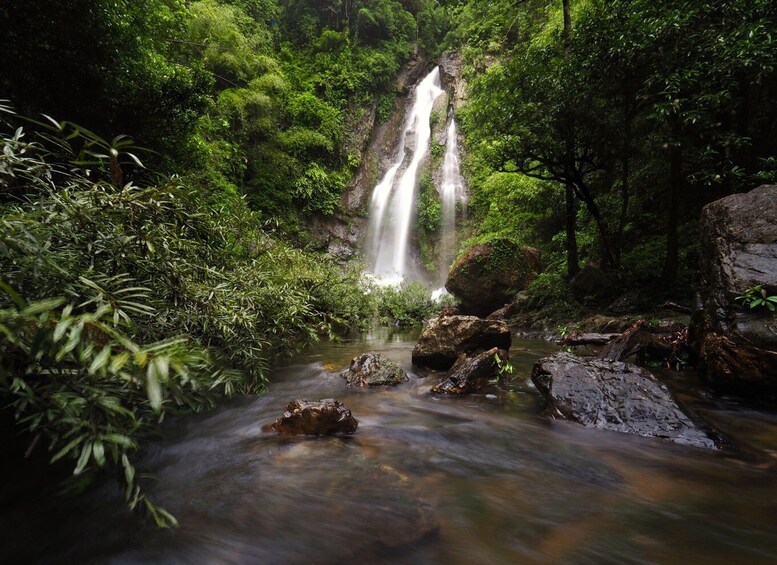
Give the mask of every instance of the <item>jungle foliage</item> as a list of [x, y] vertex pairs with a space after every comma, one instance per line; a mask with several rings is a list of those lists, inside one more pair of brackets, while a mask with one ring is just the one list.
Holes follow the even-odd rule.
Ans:
[[774, 101], [777, 90], [777, 7], [770, 1], [725, 0], [679, 2], [572, 0], [569, 27], [563, 22], [563, 2], [531, 1], [525, 2], [463, 2], [452, 16], [457, 26], [447, 40], [462, 51], [470, 87], [463, 123], [470, 151], [466, 166], [473, 185], [473, 204], [479, 232], [511, 234], [516, 240], [543, 246], [551, 267], [571, 278], [584, 262], [594, 263], [636, 286], [658, 283], [667, 291], [689, 292], [696, 269], [697, 238], [695, 225], [701, 206], [717, 198], [775, 180], [777, 106]]

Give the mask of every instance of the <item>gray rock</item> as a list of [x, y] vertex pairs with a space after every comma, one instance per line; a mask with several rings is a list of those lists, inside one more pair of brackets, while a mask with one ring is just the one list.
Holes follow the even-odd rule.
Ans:
[[701, 336], [702, 374], [718, 388], [746, 394], [777, 396], [777, 318], [769, 312], [753, 312], [742, 307], [735, 299], [755, 284], [762, 284], [769, 294], [777, 294], [777, 185], [764, 185], [745, 194], [732, 195], [707, 205], [702, 212], [700, 227], [702, 241], [701, 280], [702, 315], [696, 318], [696, 326], [690, 333]]
[[533, 367], [532, 380], [546, 400], [548, 409], [553, 415], [590, 427], [659, 438], [686, 445], [715, 449], [716, 443], [684, 414], [672, 398], [666, 387], [657, 381], [648, 371], [628, 363], [599, 360], [585, 360], [563, 351], [541, 359]]
[[412, 352], [412, 359], [414, 364], [432, 369], [447, 370], [451, 368], [461, 354], [470, 354], [495, 347], [504, 350], [509, 350], [511, 343], [511, 332], [506, 323], [499, 320], [486, 320], [471, 316], [460, 316], [456, 315], [433, 319], [427, 322]]
[[352, 360], [349, 368], [341, 373], [342, 377], [346, 379], [348, 386], [372, 387], [377, 386], [392, 386], [408, 381], [408, 375], [396, 363], [378, 353], [366, 353], [356, 357]]
[[457, 395], [474, 392], [480, 389], [499, 374], [499, 365], [496, 358], [500, 358], [502, 362], [506, 362], [508, 357], [507, 351], [495, 347], [472, 357], [467, 357], [463, 353], [441, 381], [430, 390], [434, 394], [452, 394]]
[[352, 434], [357, 430], [358, 422], [352, 415], [350, 410], [342, 403], [333, 399], [325, 399], [317, 401], [296, 400], [289, 403], [283, 415], [274, 422], [264, 427], [264, 431], [274, 431], [282, 434], [297, 435], [311, 435], [316, 436], [340, 434]]

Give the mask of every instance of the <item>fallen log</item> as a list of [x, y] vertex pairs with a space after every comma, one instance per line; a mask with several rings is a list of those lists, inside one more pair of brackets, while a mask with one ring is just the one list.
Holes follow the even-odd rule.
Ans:
[[586, 345], [599, 346], [605, 345], [611, 341], [621, 336], [623, 334], [615, 333], [574, 333], [563, 337], [561, 341], [562, 345], [577, 346], [582, 346]]
[[674, 311], [685, 314], [691, 314], [693, 310], [689, 307], [685, 306], [669, 301], [662, 304], [659, 308]]

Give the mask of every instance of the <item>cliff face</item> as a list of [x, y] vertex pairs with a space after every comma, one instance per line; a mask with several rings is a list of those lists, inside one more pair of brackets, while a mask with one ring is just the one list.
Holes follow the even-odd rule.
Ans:
[[462, 76], [462, 66], [461, 55], [457, 52], [450, 52], [442, 55], [438, 63], [440, 67], [441, 75], [441, 80], [443, 87], [450, 95], [452, 104], [454, 109], [460, 108], [466, 100], [466, 90], [467, 86], [466, 82]]
[[358, 253], [360, 244], [366, 234], [368, 200], [372, 190], [387, 169], [394, 154], [401, 135], [414, 86], [428, 70], [428, 62], [414, 57], [401, 68], [392, 88], [396, 96], [394, 107], [388, 119], [382, 123], [378, 123], [378, 106], [375, 102], [366, 113], [355, 111], [349, 114], [351, 136], [348, 142], [348, 153], [360, 159], [360, 166], [344, 192], [341, 202], [341, 210], [330, 216], [318, 216], [308, 222], [308, 227], [313, 237], [320, 241], [322, 247], [334, 256], [344, 260], [351, 258]]
[[[386, 122], [378, 123], [378, 110], [377, 103], [366, 111], [354, 111], [349, 114], [348, 128], [351, 133], [346, 151], [360, 160], [360, 166], [343, 194], [341, 210], [331, 216], [314, 218], [307, 223], [311, 233], [329, 253], [344, 260], [354, 257], [360, 251], [360, 244], [366, 236], [368, 206], [371, 192], [390, 165], [405, 124], [408, 108], [411, 103], [414, 87], [430, 69], [430, 62], [414, 57], [404, 65], [393, 85], [396, 98], [393, 110]], [[447, 93], [436, 102], [433, 142], [444, 147], [446, 142], [447, 122], [450, 107], [457, 108], [465, 102], [466, 84], [461, 75], [461, 60], [458, 53], [445, 53], [439, 61], [442, 86]], [[429, 159], [423, 170], [432, 175], [435, 185], [439, 187], [439, 171], [440, 159]]]

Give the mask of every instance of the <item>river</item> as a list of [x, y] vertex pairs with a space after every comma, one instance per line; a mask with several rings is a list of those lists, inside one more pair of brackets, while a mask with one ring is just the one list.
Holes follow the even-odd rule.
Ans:
[[[164, 531], [136, 519], [125, 508], [115, 482], [108, 481], [77, 498], [41, 492], [20, 493], [0, 510], [5, 563], [446, 563], [754, 563], [777, 562], [777, 416], [697, 393], [690, 376], [672, 375], [668, 383], [678, 396], [735, 439], [747, 438], [744, 450], [712, 452], [622, 434], [592, 430], [545, 418], [529, 376], [533, 362], [556, 347], [541, 341], [516, 340], [510, 353], [517, 377], [487, 394], [445, 399], [427, 394], [435, 377], [421, 377], [411, 368], [410, 353], [417, 333], [384, 328], [339, 343], [321, 342], [274, 371], [267, 395], [229, 400], [210, 412], [168, 420], [137, 463], [154, 475], [145, 482], [151, 497], [179, 518], [180, 528]], [[281, 414], [289, 399], [331, 397], [343, 400], [360, 422], [356, 435], [346, 438], [281, 437], [260, 429]], [[339, 374], [353, 356], [369, 350], [383, 352], [410, 373], [410, 382], [389, 390], [348, 390]]]

